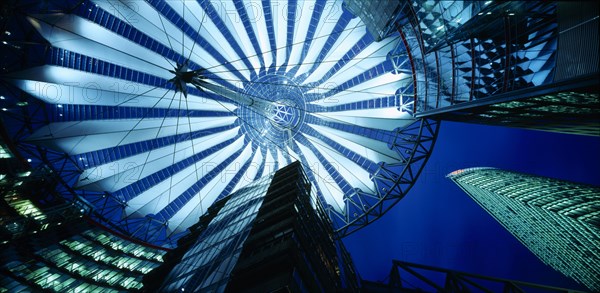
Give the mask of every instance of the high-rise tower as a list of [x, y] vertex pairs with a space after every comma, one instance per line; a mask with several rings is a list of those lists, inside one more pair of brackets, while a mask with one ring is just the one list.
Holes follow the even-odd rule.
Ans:
[[192, 226], [189, 236], [181, 239], [178, 247], [165, 256], [166, 264], [145, 277], [145, 287], [150, 291], [158, 290], [170, 292], [179, 291], [241, 292], [274, 292], [283, 289], [287, 292], [332, 292], [345, 289], [351, 292], [358, 289], [358, 281], [350, 259], [339, 240], [335, 240], [331, 223], [311, 191], [311, 186], [298, 161], [274, 173], [257, 180], [215, 203], [196, 225]]
[[593, 291], [600, 291], [600, 188], [559, 180], [491, 168], [471, 168], [452, 172], [447, 176], [454, 182], [546, 264], [581, 283]]

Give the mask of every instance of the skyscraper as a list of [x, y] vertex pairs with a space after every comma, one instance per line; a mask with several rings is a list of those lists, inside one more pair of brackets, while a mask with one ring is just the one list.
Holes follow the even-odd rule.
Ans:
[[471, 168], [452, 172], [447, 176], [454, 182], [546, 264], [586, 286], [593, 291], [600, 291], [600, 188], [548, 178], [491, 168]]
[[182, 238], [179, 247], [167, 254], [165, 265], [146, 277], [145, 282], [147, 290], [176, 291], [190, 291], [239, 292], [243, 290], [254, 292], [271, 292], [285, 288], [292, 292], [331, 292], [345, 288], [351, 291], [358, 290], [358, 279], [341, 241], [335, 240], [331, 223], [316, 199], [310, 183], [303, 171], [299, 162], [295, 162], [274, 173], [259, 179], [215, 203], [196, 225], [191, 228], [190, 239]]

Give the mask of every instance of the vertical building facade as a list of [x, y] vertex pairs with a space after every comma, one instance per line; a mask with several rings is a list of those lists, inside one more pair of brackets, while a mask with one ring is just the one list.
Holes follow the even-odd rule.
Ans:
[[356, 16], [360, 18], [364, 23], [367, 30], [374, 40], [378, 42], [386, 37], [395, 29], [394, 25], [394, 21], [398, 16], [400, 11], [401, 5], [400, 1], [392, 0], [363, 1], [357, 0], [345, 0], [344, 3], [346, 8]]
[[311, 185], [302, 170], [300, 163], [295, 162], [271, 175], [266, 176], [216, 202], [191, 230], [189, 237], [180, 239], [179, 247], [165, 255], [165, 264], [145, 278], [145, 287], [148, 291], [227, 292], [273, 292], [279, 290], [286, 292], [332, 292], [343, 289], [352, 291], [358, 289], [358, 283], [352, 263], [341, 242], [333, 239], [332, 226], [323, 210], [311, 195]]
[[541, 260], [558, 271], [584, 285], [593, 291], [600, 291], [600, 188], [548, 178], [490, 168], [471, 168], [452, 172], [447, 177], [452, 180]]
[[404, 92], [414, 93], [416, 117], [500, 126], [505, 126], [573, 134], [600, 136], [600, 111], [598, 75], [600, 71], [599, 58], [598, 3], [591, 1], [568, 2], [540, 1], [432, 1], [425, 5], [409, 5], [403, 8], [405, 14], [411, 16], [411, 21], [400, 29], [409, 49], [406, 53], [413, 60], [416, 81], [414, 91], [410, 89]]
[[79, 199], [68, 201], [61, 197], [56, 187], [58, 183], [57, 174], [44, 167], [31, 168], [27, 162], [16, 157], [0, 139], [0, 292], [112, 292], [135, 291], [142, 288], [142, 276], [159, 265], [165, 252], [161, 249], [145, 246], [117, 236], [89, 222], [89, 216], [93, 209], [87, 202]]

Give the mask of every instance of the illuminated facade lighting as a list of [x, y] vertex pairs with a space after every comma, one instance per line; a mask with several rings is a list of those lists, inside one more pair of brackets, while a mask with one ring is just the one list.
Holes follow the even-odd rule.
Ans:
[[449, 173], [448, 177], [462, 189], [542, 261], [558, 271], [584, 285], [592, 291], [600, 290], [600, 201], [600, 188], [559, 180], [490, 168], [470, 168]]

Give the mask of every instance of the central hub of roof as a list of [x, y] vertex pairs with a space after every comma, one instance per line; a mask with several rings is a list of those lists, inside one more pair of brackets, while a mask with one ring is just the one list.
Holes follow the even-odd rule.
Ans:
[[273, 107], [271, 111], [273, 115], [271, 122], [274, 126], [285, 130], [288, 129], [294, 129], [298, 125], [301, 115], [300, 110], [296, 104], [292, 101], [288, 100], [280, 100], [273, 103]]
[[254, 98], [270, 102], [270, 105], [267, 110], [268, 115], [247, 107], [242, 107], [238, 108], [237, 113], [244, 123], [242, 123], [242, 130], [246, 132], [253, 141], [265, 146], [272, 145], [286, 146], [291, 139], [296, 135], [302, 126], [306, 111], [306, 105], [303, 94], [302, 88], [290, 78], [284, 75], [272, 74], [266, 74], [255, 78], [250, 83], [246, 84], [244, 93]]

